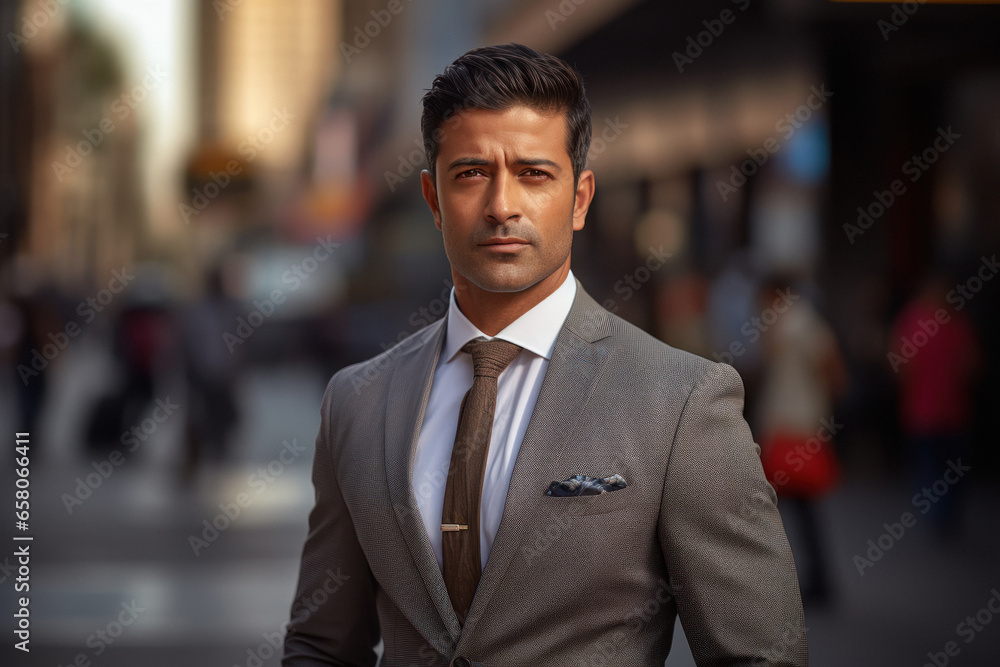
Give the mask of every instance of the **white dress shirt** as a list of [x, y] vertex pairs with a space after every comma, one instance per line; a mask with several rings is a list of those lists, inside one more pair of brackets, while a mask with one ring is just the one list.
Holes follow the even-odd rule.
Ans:
[[[480, 530], [481, 566], [485, 567], [502, 515], [513, 468], [559, 333], [569, 313], [576, 294], [576, 282], [571, 271], [562, 284], [550, 295], [495, 336], [524, 348], [499, 377], [497, 402], [481, 497]], [[444, 345], [434, 373], [433, 383], [418, 438], [412, 480], [413, 489], [424, 524], [439, 565], [443, 570], [441, 521], [446, 484], [462, 401], [473, 382], [472, 356], [460, 350], [466, 343], [478, 337], [489, 338], [467, 319], [458, 308], [453, 289], [451, 294]]]

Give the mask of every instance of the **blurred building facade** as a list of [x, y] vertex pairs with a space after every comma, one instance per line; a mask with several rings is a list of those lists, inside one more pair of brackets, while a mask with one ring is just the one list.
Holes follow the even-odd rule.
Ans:
[[291, 240], [297, 235], [291, 229], [295, 200], [309, 183], [307, 166], [314, 160], [317, 134], [324, 121], [323, 110], [340, 68], [333, 51], [340, 28], [340, 3], [309, 0], [282, 2], [275, 0], [245, 0], [241, 2], [198, 3], [197, 140], [187, 167], [180, 219], [191, 228], [187, 249], [202, 267], [237, 234], [262, 227], [270, 229], [280, 238]]

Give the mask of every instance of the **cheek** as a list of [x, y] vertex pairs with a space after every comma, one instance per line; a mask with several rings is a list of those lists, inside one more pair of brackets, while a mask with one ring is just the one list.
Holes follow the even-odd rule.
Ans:
[[563, 213], [566, 208], [564, 198], [561, 193], [550, 188], [540, 188], [533, 191], [527, 191], [524, 196], [525, 204], [533, 209], [537, 212], [542, 212], [547, 218], [557, 217]]
[[543, 205], [536, 208], [536, 222], [539, 226], [543, 225], [546, 231], [542, 233], [549, 239], [550, 243], [554, 243], [560, 246], [571, 244], [573, 233], [573, 201], [566, 202], [565, 197], [554, 198], [548, 196]]
[[447, 255], [451, 257], [456, 253], [464, 254], [470, 246], [471, 230], [470, 225], [466, 224], [463, 217], [450, 210], [442, 210], [440, 230], [442, 235], [443, 245]]
[[441, 208], [440, 227], [446, 242], [454, 243], [460, 238], [468, 234], [470, 226], [467, 221], [469, 220], [468, 215], [452, 206], [447, 208]]
[[483, 209], [476, 197], [466, 193], [462, 196], [447, 196], [440, 200], [440, 205], [441, 217], [448, 222], [454, 227], [456, 224], [463, 225], [468, 221], [476, 219]]

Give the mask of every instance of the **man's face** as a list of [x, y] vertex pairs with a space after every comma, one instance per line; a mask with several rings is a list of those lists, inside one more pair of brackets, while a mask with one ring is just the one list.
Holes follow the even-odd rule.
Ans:
[[550, 276], [563, 276], [568, 271], [573, 231], [582, 229], [594, 189], [593, 172], [583, 171], [576, 187], [566, 146], [567, 124], [565, 112], [545, 115], [521, 105], [499, 111], [471, 109], [445, 122], [433, 178], [427, 170], [422, 173], [422, 191], [433, 214], [437, 228], [442, 231], [445, 250], [458, 284], [460, 277], [487, 292], [516, 292], [526, 290]]

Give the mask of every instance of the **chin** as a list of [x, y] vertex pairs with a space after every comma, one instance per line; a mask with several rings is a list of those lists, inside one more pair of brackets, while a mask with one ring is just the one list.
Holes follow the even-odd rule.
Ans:
[[513, 272], [499, 271], [487, 274], [480, 271], [465, 275], [468, 281], [485, 291], [499, 293], [514, 293], [526, 290], [541, 281], [544, 277], [525, 276], [522, 272]]
[[481, 280], [471, 280], [476, 286], [485, 291], [497, 293], [514, 293], [524, 291], [538, 282], [531, 282], [503, 280], [487, 279]]
[[471, 258], [456, 270], [465, 280], [484, 291], [494, 293], [514, 293], [521, 292], [533, 287], [559, 271], [565, 262], [565, 258], [557, 262], [550, 260], [552, 267], [538, 261], [524, 261], [529, 258], [518, 258], [514, 261], [492, 261], [479, 258]]

